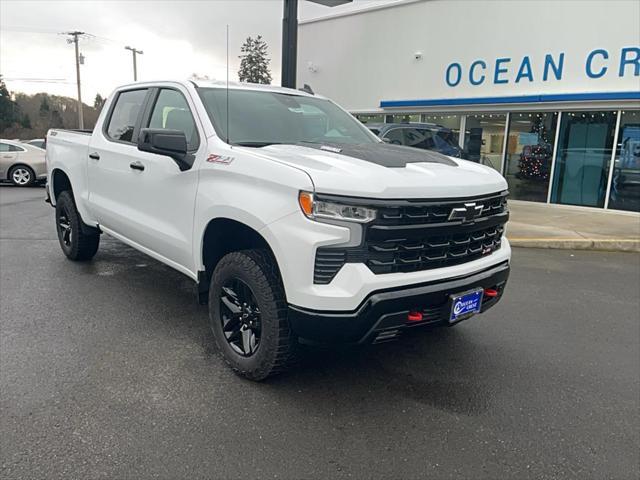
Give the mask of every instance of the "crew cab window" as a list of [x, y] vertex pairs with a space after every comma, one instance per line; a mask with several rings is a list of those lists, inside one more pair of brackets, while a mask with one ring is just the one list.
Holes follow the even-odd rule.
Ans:
[[134, 143], [133, 134], [139, 113], [144, 102], [147, 93], [147, 89], [120, 92], [118, 96], [110, 117], [106, 132], [108, 137], [114, 140]]
[[184, 132], [187, 139], [188, 150], [192, 151], [197, 149], [199, 145], [199, 138], [195, 122], [184, 96], [181, 92], [171, 89], [161, 89], [151, 115], [148, 127], [156, 129], [165, 129], [178, 130]]

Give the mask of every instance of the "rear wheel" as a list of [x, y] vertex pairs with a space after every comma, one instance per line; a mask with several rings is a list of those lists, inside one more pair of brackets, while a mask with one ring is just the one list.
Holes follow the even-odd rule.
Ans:
[[84, 226], [84, 231], [81, 217], [78, 212], [72, 194], [68, 191], [64, 191], [58, 197], [56, 203], [56, 227], [60, 245], [65, 255], [70, 259], [76, 261], [90, 260], [98, 250], [100, 237], [98, 232], [87, 232], [89, 227]]
[[35, 181], [35, 174], [33, 170], [29, 167], [25, 165], [16, 165], [11, 168], [9, 172], [9, 178], [14, 185], [21, 187], [26, 187], [32, 185]]
[[228, 254], [221, 259], [212, 276], [209, 294], [209, 306], [210, 326], [219, 349], [224, 359], [236, 373], [249, 379], [258, 381], [284, 371], [294, 363], [297, 351], [297, 339], [293, 334], [289, 326], [284, 291], [274, 260], [270, 254], [263, 250], [246, 250]]

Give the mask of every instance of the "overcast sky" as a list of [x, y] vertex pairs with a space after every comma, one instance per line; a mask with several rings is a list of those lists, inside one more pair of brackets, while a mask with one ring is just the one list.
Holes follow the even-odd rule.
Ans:
[[[127, 44], [145, 52], [138, 59], [138, 80], [169, 79], [184, 79], [194, 73], [220, 79], [225, 79], [225, 25], [230, 24], [230, 79], [237, 80], [240, 46], [247, 36], [262, 35], [269, 47], [273, 84], [280, 84], [282, 0], [277, 0], [117, 1], [1, 0], [0, 5], [0, 70], [10, 90], [30, 93], [45, 92], [76, 97], [74, 47], [66, 43], [66, 37], [58, 32], [78, 30], [93, 34], [81, 40], [81, 52], [85, 57], [85, 63], [81, 68], [83, 101], [91, 105], [97, 91], [106, 97], [116, 85], [129, 82], [133, 80], [131, 52], [123, 49]], [[300, 20], [395, 0], [355, 0], [354, 4], [330, 8], [300, 0], [299, 15]]]

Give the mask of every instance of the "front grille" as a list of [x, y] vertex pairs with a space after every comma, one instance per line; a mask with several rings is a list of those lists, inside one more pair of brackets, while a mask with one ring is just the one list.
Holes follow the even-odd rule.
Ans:
[[[372, 201], [371, 205], [379, 211], [376, 220], [364, 226], [363, 241], [358, 247], [322, 247], [317, 250], [314, 274], [314, 284], [329, 284], [345, 263], [363, 263], [375, 274], [418, 271], [445, 267], [469, 262], [490, 254], [500, 247], [505, 225], [508, 218], [507, 191], [492, 195], [464, 199], [416, 201]], [[472, 202], [479, 206], [477, 217], [470, 220], [449, 220], [452, 209], [461, 208]]]

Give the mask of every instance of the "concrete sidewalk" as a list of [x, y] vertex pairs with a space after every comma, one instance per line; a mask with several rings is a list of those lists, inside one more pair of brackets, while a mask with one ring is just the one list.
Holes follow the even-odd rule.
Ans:
[[507, 236], [512, 246], [540, 248], [577, 249], [640, 252], [640, 214], [636, 212], [623, 212], [559, 205], [553, 205], [516, 201], [511, 200], [509, 204], [511, 214], [507, 229]]

